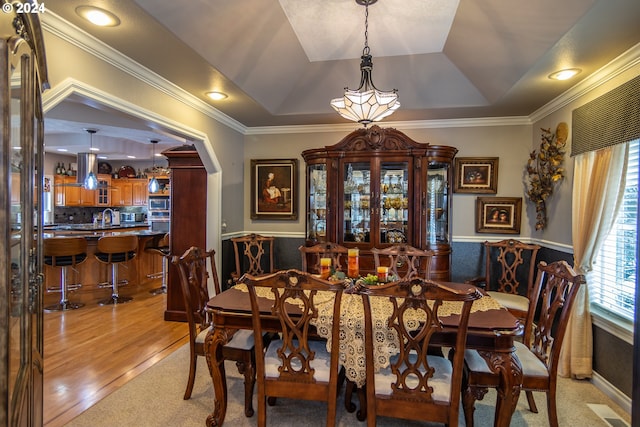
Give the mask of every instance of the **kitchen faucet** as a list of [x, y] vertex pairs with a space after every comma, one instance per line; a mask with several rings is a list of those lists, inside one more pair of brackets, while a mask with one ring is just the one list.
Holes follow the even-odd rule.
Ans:
[[110, 214], [110, 224], [114, 223], [113, 222], [114, 212], [111, 208], [107, 208], [103, 210], [102, 215], [102, 220], [101, 224], [103, 228], [105, 226], [106, 214], [108, 211]]

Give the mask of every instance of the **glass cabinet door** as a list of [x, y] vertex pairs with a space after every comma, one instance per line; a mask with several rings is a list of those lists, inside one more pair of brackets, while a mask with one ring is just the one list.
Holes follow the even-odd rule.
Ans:
[[326, 163], [309, 165], [307, 169], [307, 176], [309, 180], [308, 187], [308, 200], [309, 206], [307, 210], [307, 226], [308, 234], [307, 238], [314, 241], [322, 242], [326, 241], [327, 209], [327, 180]]
[[343, 181], [343, 195], [342, 206], [343, 212], [341, 216], [342, 220], [341, 228], [343, 242], [371, 242], [371, 214], [372, 210], [371, 199], [371, 162], [362, 161], [360, 162], [344, 162], [342, 171]]
[[437, 162], [430, 162], [428, 167], [427, 180], [426, 213], [426, 222], [427, 244], [434, 247], [436, 244], [449, 242], [449, 228], [448, 224], [449, 214], [448, 210], [449, 204], [448, 184], [449, 168], [449, 163]]
[[409, 213], [409, 189], [410, 183], [408, 162], [404, 161], [400, 162], [382, 162], [380, 168], [380, 186], [379, 209], [380, 215], [379, 238], [379, 242], [393, 244], [410, 242]]

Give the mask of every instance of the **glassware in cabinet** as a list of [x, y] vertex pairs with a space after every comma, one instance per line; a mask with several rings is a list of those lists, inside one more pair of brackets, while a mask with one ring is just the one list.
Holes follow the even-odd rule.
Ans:
[[368, 162], [343, 162], [343, 174], [344, 178], [343, 182], [342, 217], [342, 241], [347, 242], [370, 242], [371, 234], [371, 164]]
[[308, 201], [309, 205], [307, 211], [307, 238], [314, 241], [326, 241], [327, 194], [327, 177], [326, 166], [323, 162], [322, 164], [313, 164], [308, 166]]

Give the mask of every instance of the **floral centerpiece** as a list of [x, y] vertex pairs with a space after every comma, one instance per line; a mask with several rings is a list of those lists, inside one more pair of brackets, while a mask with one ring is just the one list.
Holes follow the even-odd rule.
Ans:
[[551, 129], [541, 129], [542, 133], [539, 151], [533, 150], [530, 154], [526, 169], [527, 174], [526, 181], [526, 194], [531, 201], [535, 204], [536, 210], [536, 230], [542, 230], [546, 227], [547, 223], [546, 200], [553, 194], [554, 186], [564, 178], [564, 170], [563, 165], [566, 141], [568, 136], [568, 125], [564, 122], [560, 122], [557, 127], [555, 133], [551, 133]]

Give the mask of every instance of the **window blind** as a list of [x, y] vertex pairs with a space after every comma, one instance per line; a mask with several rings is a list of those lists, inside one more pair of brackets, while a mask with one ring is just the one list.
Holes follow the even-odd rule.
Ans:
[[630, 142], [625, 191], [622, 203], [614, 224], [600, 251], [594, 262], [590, 287], [591, 301], [607, 310], [632, 321], [634, 317], [635, 296], [637, 239], [636, 233], [637, 229], [639, 157], [640, 145], [638, 140]]
[[572, 111], [572, 122], [573, 132], [571, 148], [571, 157], [586, 152], [593, 151], [640, 138], [640, 75], [603, 95]]

